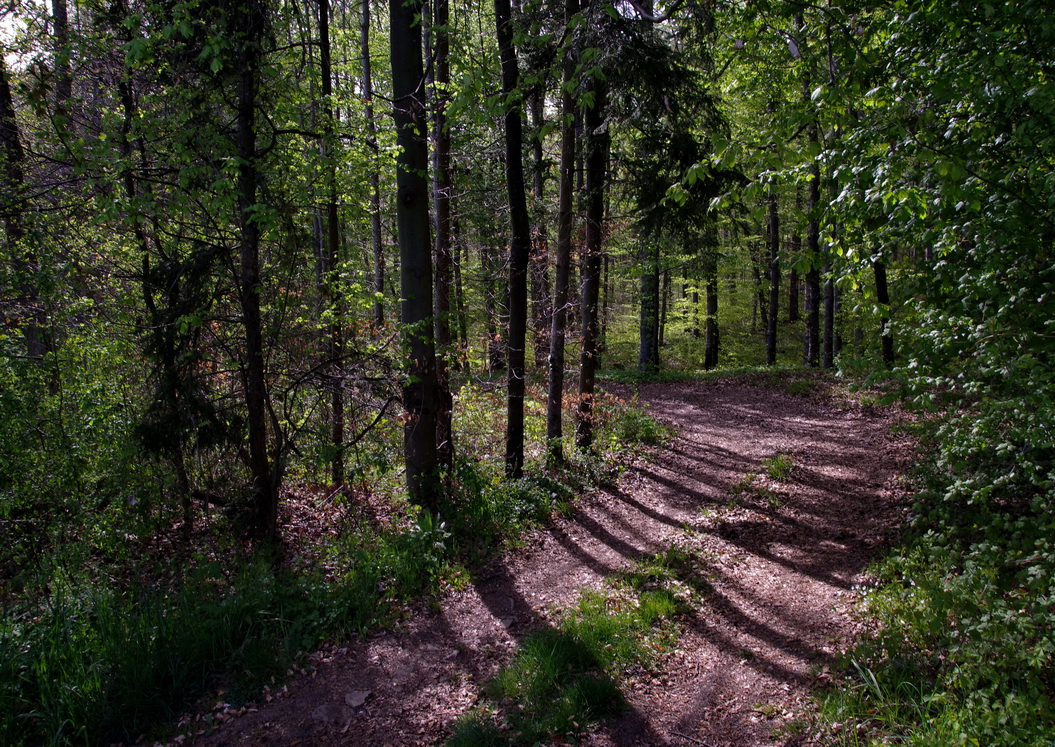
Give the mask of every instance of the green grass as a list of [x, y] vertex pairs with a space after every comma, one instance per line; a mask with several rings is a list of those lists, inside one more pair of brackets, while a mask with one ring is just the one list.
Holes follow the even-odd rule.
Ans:
[[702, 561], [683, 551], [673, 549], [636, 564], [630, 571], [609, 579], [601, 591], [586, 591], [555, 627], [536, 630], [522, 640], [511, 662], [484, 687], [488, 702], [460, 718], [447, 745], [532, 745], [577, 738], [590, 726], [619, 714], [626, 706], [619, 682], [630, 672], [653, 666], [670, 647], [677, 636], [676, 616], [690, 605]]
[[763, 459], [762, 466], [770, 477], [774, 480], [781, 482], [787, 481], [790, 477], [794, 468], [793, 459], [788, 455], [781, 452], [770, 457]]

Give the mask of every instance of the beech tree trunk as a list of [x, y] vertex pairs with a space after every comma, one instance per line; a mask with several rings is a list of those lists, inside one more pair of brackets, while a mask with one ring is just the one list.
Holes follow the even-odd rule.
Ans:
[[434, 513], [439, 510], [438, 456], [436, 440], [437, 404], [436, 361], [433, 318], [433, 272], [426, 174], [428, 169], [427, 128], [424, 97], [421, 24], [423, 0], [390, 0], [389, 7], [391, 61], [393, 85], [393, 115], [397, 133], [397, 232], [401, 262], [401, 330], [407, 369], [402, 395], [407, 417], [404, 429], [404, 451], [408, 493], [411, 501]]

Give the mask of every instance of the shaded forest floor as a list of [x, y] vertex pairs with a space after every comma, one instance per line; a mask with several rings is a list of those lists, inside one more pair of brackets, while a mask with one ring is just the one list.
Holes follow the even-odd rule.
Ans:
[[[692, 613], [682, 616], [676, 645], [655, 665], [626, 682], [628, 707], [624, 715], [591, 730], [580, 742], [590, 745], [804, 745], [824, 739], [811, 717], [810, 688], [829, 680], [829, 667], [857, 633], [851, 611], [867, 563], [899, 527], [899, 477], [912, 455], [912, 442], [889, 431], [899, 414], [859, 405], [819, 384], [800, 394], [735, 379], [707, 383], [647, 384], [632, 388], [611, 386], [621, 396], [637, 395], [653, 415], [676, 426], [679, 435], [669, 446], [630, 466], [617, 485], [577, 502], [573, 515], [529, 536], [523, 546], [476, 569], [468, 587], [441, 600], [440, 609], [421, 612], [396, 629], [350, 645], [314, 653], [305, 671], [262, 704], [234, 711], [218, 703], [211, 720], [220, 727], [191, 739], [200, 745], [275, 744], [431, 745], [444, 743], [455, 720], [478, 703], [482, 687], [507, 661], [525, 633], [551, 624], [580, 594], [642, 557], [676, 544], [707, 560]], [[790, 473], [775, 480], [764, 465], [780, 454], [790, 458]], [[183, 726], [189, 736], [200, 730], [202, 715]]]

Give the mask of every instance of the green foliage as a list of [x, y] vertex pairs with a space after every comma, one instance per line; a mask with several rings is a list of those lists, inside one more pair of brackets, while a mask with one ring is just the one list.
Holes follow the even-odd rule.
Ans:
[[762, 460], [762, 466], [773, 480], [784, 482], [790, 477], [794, 468], [794, 464], [793, 459], [788, 455], [783, 453], [779, 453]]

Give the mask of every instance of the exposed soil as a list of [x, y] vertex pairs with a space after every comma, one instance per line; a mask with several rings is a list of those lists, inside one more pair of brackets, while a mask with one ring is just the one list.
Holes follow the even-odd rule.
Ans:
[[[200, 745], [274, 744], [434, 745], [447, 739], [453, 721], [477, 702], [482, 685], [505, 663], [524, 632], [548, 623], [586, 587], [593, 587], [637, 558], [676, 543], [704, 553], [709, 571], [697, 613], [685, 620], [677, 647], [657, 672], [631, 682], [628, 714], [584, 736], [587, 745], [705, 745], [712, 747], [805, 744], [817, 736], [787, 726], [809, 717], [809, 685], [825, 678], [834, 654], [846, 647], [856, 633], [850, 611], [865, 565], [897, 527], [897, 477], [911, 456], [911, 443], [888, 432], [895, 414], [841, 402], [824, 391], [802, 397], [737, 381], [700, 384], [649, 384], [635, 389], [654, 415], [677, 425], [679, 437], [669, 446], [630, 468], [615, 488], [596, 493], [578, 504], [574, 515], [529, 538], [524, 549], [495, 560], [475, 573], [469, 588], [442, 600], [442, 610], [421, 614], [398, 629], [359, 643], [314, 654], [311, 668], [257, 708], [235, 714], [220, 707], [220, 729], [195, 741]], [[786, 481], [771, 480], [760, 463], [779, 452], [791, 456], [795, 467]], [[758, 475], [748, 487], [746, 474]]]

